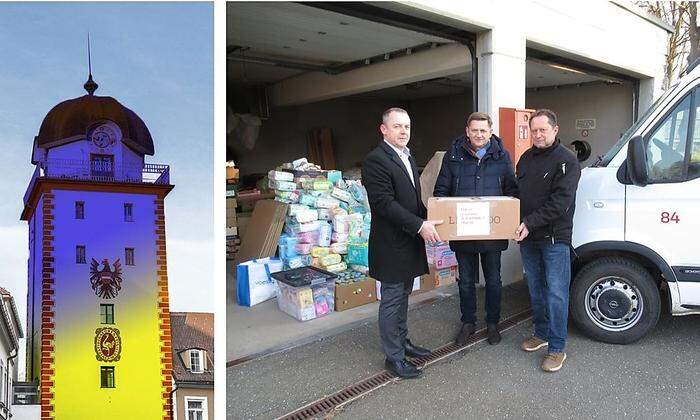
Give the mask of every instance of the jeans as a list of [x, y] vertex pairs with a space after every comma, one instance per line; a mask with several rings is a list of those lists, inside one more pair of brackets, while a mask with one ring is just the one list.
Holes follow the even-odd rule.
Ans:
[[548, 342], [548, 352], [564, 352], [567, 332], [569, 289], [571, 275], [570, 256], [570, 245], [563, 243], [522, 243], [520, 247], [523, 265], [527, 279], [535, 327], [534, 336]]
[[502, 285], [500, 272], [501, 266], [501, 251], [492, 251], [481, 253], [469, 253], [457, 252], [456, 255], [459, 266], [459, 286], [461, 317], [462, 323], [476, 323], [476, 299], [475, 284], [478, 280], [479, 256], [481, 257], [481, 264], [486, 284], [486, 320], [487, 324], [495, 324], [499, 322], [501, 309], [501, 293]]

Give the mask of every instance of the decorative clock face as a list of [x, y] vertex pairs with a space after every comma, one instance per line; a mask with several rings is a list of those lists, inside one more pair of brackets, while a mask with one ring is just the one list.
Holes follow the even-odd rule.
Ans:
[[90, 139], [94, 145], [100, 148], [106, 148], [112, 146], [116, 142], [118, 135], [114, 128], [107, 124], [103, 124], [93, 129], [90, 135]]

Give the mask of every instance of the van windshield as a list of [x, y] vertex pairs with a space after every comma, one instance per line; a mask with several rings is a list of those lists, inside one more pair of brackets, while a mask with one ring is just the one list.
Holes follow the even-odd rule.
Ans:
[[673, 92], [679, 83], [675, 83], [660, 96], [644, 113], [621, 137], [611, 149], [603, 156], [599, 158], [599, 162], [593, 166], [597, 166], [606, 167], [619, 151], [628, 141], [632, 135], [658, 106], [662, 102]]

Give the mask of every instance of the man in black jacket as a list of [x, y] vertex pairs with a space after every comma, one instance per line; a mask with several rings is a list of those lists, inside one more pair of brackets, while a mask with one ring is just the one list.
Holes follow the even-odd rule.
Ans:
[[[502, 140], [492, 133], [492, 120], [488, 114], [475, 112], [468, 117], [465, 135], [458, 138], [444, 156], [433, 194], [437, 197], [460, 196], [517, 196], [518, 192], [510, 156], [503, 146]], [[486, 317], [488, 340], [489, 344], [498, 344], [501, 339], [497, 326], [500, 319], [501, 299], [501, 252], [508, 247], [508, 240], [485, 240], [481, 241], [450, 241], [450, 247], [456, 253], [460, 273], [459, 286], [461, 317], [462, 325], [455, 340], [458, 345], [466, 344], [468, 337], [475, 331], [476, 313], [476, 301], [475, 284], [478, 280], [479, 256], [486, 284]]]
[[521, 348], [530, 353], [548, 345], [548, 352], [542, 362], [541, 369], [551, 372], [558, 371], [566, 360], [565, 346], [567, 331], [569, 288], [571, 274], [570, 267], [570, 251], [576, 191], [581, 171], [577, 158], [556, 138], [558, 128], [556, 115], [550, 110], [542, 109], [535, 112], [529, 120], [533, 146], [523, 154], [517, 165], [517, 174], [521, 205], [521, 223], [518, 230], [523, 265], [527, 279], [533, 314], [534, 335], [522, 343]]
[[410, 139], [410, 119], [405, 109], [391, 108], [384, 112], [380, 129], [383, 139], [376, 148], [366, 156], [362, 170], [362, 182], [367, 191], [371, 212], [371, 226], [369, 240], [369, 267], [370, 275], [381, 282], [381, 300], [379, 310], [379, 327], [383, 348], [386, 356], [385, 367], [396, 375], [407, 378], [418, 377], [422, 372], [406, 360], [406, 356], [421, 357], [429, 355], [430, 351], [412, 344], [407, 338], [407, 323], [408, 297], [412, 290], [414, 278], [428, 272], [425, 241], [432, 243], [440, 240], [434, 225], [441, 222], [425, 221], [427, 211], [421, 200], [420, 182], [415, 162], [407, 146]]

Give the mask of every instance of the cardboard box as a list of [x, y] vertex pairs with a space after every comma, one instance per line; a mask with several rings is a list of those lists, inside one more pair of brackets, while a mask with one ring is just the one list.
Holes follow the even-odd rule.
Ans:
[[444, 151], [437, 151], [428, 162], [420, 175], [421, 197], [423, 204], [427, 207], [429, 198], [432, 196], [439, 172], [440, 171], [443, 159], [446, 152]]
[[226, 169], [226, 179], [229, 180], [235, 180], [239, 179], [239, 170], [240, 169], [229, 166], [227, 166]]
[[368, 277], [361, 281], [350, 283], [340, 284], [342, 283], [336, 283], [335, 295], [335, 311], [342, 311], [367, 304], [376, 301], [376, 293], [375, 280], [369, 277]]
[[226, 227], [233, 227], [237, 226], [237, 214], [236, 210], [237, 206], [237, 200], [234, 198], [226, 198]]
[[249, 222], [251, 218], [252, 213], [239, 213], [237, 216], [237, 222], [238, 234], [242, 239], [245, 235], [246, 230]]
[[432, 265], [429, 265], [429, 274], [421, 276], [421, 290], [428, 291], [438, 287], [441, 287], [456, 282], [458, 273], [458, 267], [451, 267], [439, 269]]
[[272, 257], [276, 254], [279, 239], [284, 225], [288, 207], [287, 204], [272, 200], [259, 200], [244, 230], [240, 215], [239, 217], [238, 224], [241, 231], [241, 237], [242, 241], [238, 257], [242, 261], [247, 261], [251, 259], [258, 258]]
[[428, 220], [443, 220], [443, 224], [436, 226], [437, 231], [443, 241], [459, 240], [516, 239], [516, 231], [520, 223], [520, 203], [518, 199], [510, 197], [431, 197], [428, 201]]

